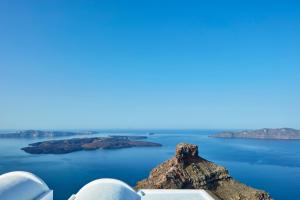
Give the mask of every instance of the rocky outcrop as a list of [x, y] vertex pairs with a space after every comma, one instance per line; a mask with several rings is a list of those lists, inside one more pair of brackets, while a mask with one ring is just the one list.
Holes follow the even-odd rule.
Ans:
[[239, 131], [237, 132], [227, 131], [215, 134], [210, 136], [210, 137], [221, 138], [236, 138], [255, 139], [274, 139], [287, 140], [291, 140], [300, 139], [300, 130], [293, 129], [289, 128], [283, 128], [273, 129], [263, 128], [265, 129], [251, 130]]
[[152, 142], [144, 141], [140, 141], [141, 137], [137, 136], [115, 136], [113, 137], [106, 137], [84, 138], [77, 138], [61, 140], [52, 140], [40, 142], [35, 143], [31, 144], [27, 147], [21, 148], [26, 152], [32, 154], [62, 154], [69, 153], [77, 151], [86, 150], [107, 149], [115, 149], [135, 147], [158, 147], [162, 144]]
[[206, 160], [198, 155], [198, 148], [196, 145], [186, 144], [178, 144], [176, 148], [176, 152], [175, 156], [152, 170], [148, 178], [138, 182], [136, 188], [139, 189], [204, 189], [209, 191], [219, 199], [226, 200], [270, 200], [271, 198], [266, 192], [249, 187], [233, 179], [225, 168]]

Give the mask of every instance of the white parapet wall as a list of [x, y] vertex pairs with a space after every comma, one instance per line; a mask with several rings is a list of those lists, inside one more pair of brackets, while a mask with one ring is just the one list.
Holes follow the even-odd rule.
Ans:
[[205, 190], [197, 189], [198, 190], [190, 189], [145, 189], [135, 192], [130, 186], [123, 182], [118, 180], [112, 179], [99, 179], [85, 185], [82, 189], [80, 189], [78, 193], [71, 196], [68, 200], [214, 200], [214, 198], [209, 195]]
[[151, 189], [141, 189], [143, 190], [139, 190], [138, 194], [140, 194], [142, 198], [140, 199], [145, 200], [214, 200], [214, 198], [209, 195], [205, 190], [199, 189]]
[[[177, 189], [143, 189], [136, 192], [132, 187], [121, 181], [114, 179], [98, 179], [87, 184], [83, 187], [75, 194], [70, 197], [69, 200], [213, 200], [215, 199], [204, 190], [195, 190], [185, 189], [181, 190]], [[0, 176], [0, 200], [53, 200], [53, 192], [43, 180], [33, 174], [26, 172], [17, 171], [4, 174]]]

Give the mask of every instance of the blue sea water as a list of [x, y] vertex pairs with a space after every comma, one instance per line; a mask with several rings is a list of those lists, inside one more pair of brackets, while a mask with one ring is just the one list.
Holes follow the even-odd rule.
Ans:
[[[21, 170], [32, 172], [42, 178], [54, 192], [54, 196], [56, 200], [66, 200], [71, 194], [75, 193], [84, 185], [93, 180], [100, 178], [116, 178], [124, 181], [133, 186], [139, 180], [146, 178], [151, 170], [160, 163], [170, 158], [174, 153], [176, 144], [183, 142], [197, 144], [199, 147], [199, 152], [200, 156], [224, 166], [228, 169], [231, 175], [239, 181], [251, 186], [268, 191], [275, 199], [283, 200], [288, 199], [299, 199], [300, 193], [300, 141], [268, 140], [224, 139], [209, 138], [209, 135], [218, 132], [215, 130], [152, 130], [156, 134], [149, 136], [148, 140], [161, 143], [163, 147], [145, 148], [134, 148], [110, 150], [83, 151], [60, 155], [33, 155], [23, 152], [20, 148], [26, 146], [30, 143], [44, 140], [42, 139], [0, 139], [0, 174], [5, 173], [10, 171]], [[112, 134], [137, 135], [146, 135], [150, 130], [120, 130], [116, 131], [100, 130], [98, 136], [104, 136]]]

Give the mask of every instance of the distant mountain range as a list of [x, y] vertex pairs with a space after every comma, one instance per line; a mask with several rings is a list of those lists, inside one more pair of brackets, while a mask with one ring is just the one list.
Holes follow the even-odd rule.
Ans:
[[84, 135], [89, 135], [98, 133], [95, 131], [77, 131], [79, 132], [73, 131], [51, 131], [33, 130], [21, 130], [23, 131], [19, 131], [7, 133], [2, 133], [0, 134], [0, 138], [45, 138], [58, 137], [69, 136]]
[[237, 132], [231, 131], [226, 131], [215, 134], [210, 136], [210, 137], [221, 138], [237, 138], [256, 139], [272, 139], [289, 140], [293, 140], [300, 139], [300, 130], [298, 130], [290, 128], [281, 128], [273, 129], [265, 128], [263, 129], [253, 130], [235, 131]]

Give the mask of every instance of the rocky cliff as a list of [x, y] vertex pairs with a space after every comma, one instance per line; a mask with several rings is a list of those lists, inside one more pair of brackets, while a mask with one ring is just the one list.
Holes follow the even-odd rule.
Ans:
[[196, 145], [186, 144], [179, 144], [176, 149], [176, 153], [174, 157], [155, 168], [151, 172], [148, 178], [138, 182], [136, 188], [139, 189], [205, 189], [211, 192], [217, 199], [228, 200], [270, 200], [271, 198], [268, 193], [247, 186], [235, 180], [231, 177], [226, 169], [202, 158], [198, 154], [198, 148]]

